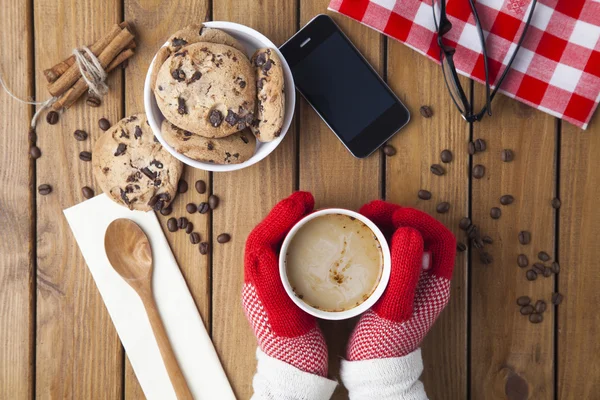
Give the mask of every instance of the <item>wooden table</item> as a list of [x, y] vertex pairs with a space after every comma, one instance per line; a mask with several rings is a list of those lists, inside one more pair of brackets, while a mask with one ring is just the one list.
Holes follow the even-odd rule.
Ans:
[[[450, 303], [423, 344], [426, 390], [432, 399], [504, 399], [506, 387], [524, 381], [531, 399], [593, 399], [600, 393], [600, 315], [595, 308], [600, 301], [600, 211], [600, 123], [597, 116], [586, 132], [500, 95], [495, 101], [493, 117], [469, 126], [450, 102], [439, 67], [414, 51], [344, 17], [333, 16], [410, 109], [413, 121], [391, 141], [399, 153], [386, 159], [380, 152], [362, 161], [353, 158], [305, 102], [300, 99], [293, 127], [275, 153], [257, 165], [234, 173], [209, 173], [187, 168], [183, 176], [190, 184], [202, 178], [222, 200], [218, 209], [210, 215], [195, 215], [191, 219], [204, 238], [228, 231], [234, 237], [230, 244], [215, 246], [212, 258], [202, 257], [183, 234], [167, 236], [238, 398], [250, 398], [256, 342], [240, 307], [245, 236], [276, 202], [297, 189], [313, 191], [318, 207], [335, 206], [356, 209], [371, 199], [381, 198], [434, 213], [438, 201], [451, 202], [450, 213], [438, 216], [464, 242], [464, 233], [457, 229], [459, 218], [468, 215], [495, 241], [489, 248], [494, 259], [492, 266], [483, 266], [473, 248], [457, 256]], [[146, 71], [154, 53], [170, 33], [187, 24], [208, 19], [234, 21], [253, 27], [280, 45], [317, 13], [325, 12], [328, 0], [260, 0], [239, 2], [234, 0], [88, 0], [36, 0], [7, 2], [0, 10], [0, 49], [3, 78], [20, 97], [48, 98], [42, 71], [68, 55], [75, 46], [92, 42], [112, 25], [125, 19], [134, 23], [139, 47], [128, 68], [109, 77], [110, 93], [99, 109], [80, 103], [62, 115], [57, 125], [39, 124], [37, 143], [43, 154], [36, 162], [29, 158], [28, 122], [34, 110], [0, 93], [1, 140], [0, 180], [0, 399], [50, 398], [55, 399], [138, 399], [144, 397], [107, 312], [61, 211], [83, 200], [80, 188], [88, 184], [99, 192], [89, 164], [78, 159], [78, 152], [90, 149], [100, 134], [97, 119], [105, 116], [113, 123], [127, 115], [143, 111], [142, 90]], [[517, 254], [526, 253], [532, 262], [543, 249], [563, 266], [559, 275], [528, 282], [516, 263]], [[534, 325], [521, 315], [514, 300], [521, 294], [548, 301], [555, 290], [566, 295], [562, 306], [548, 308], [542, 324]], [[329, 343], [333, 377], [353, 321], [322, 324]], [[439, 161], [440, 150], [451, 149], [455, 157], [442, 178], [431, 174], [428, 166]], [[512, 194], [516, 200], [497, 221], [488, 216], [502, 194]], [[466, 150], [468, 141], [483, 137], [489, 149], [471, 157]], [[192, 189], [175, 200], [176, 215], [189, 202], [203, 198]], [[474, 164], [486, 165], [485, 178], [471, 180], [469, 170]], [[523, 247], [516, 241], [519, 230], [532, 231], [532, 244]], [[499, 152], [507, 147], [517, 154], [513, 163], [502, 163]], [[88, 130], [91, 140], [80, 142], [73, 140], [74, 129]], [[55, 188], [51, 195], [39, 196], [35, 187], [46, 182]], [[434, 116], [425, 120], [417, 110], [424, 104], [432, 105]], [[432, 190], [431, 201], [417, 200], [418, 189]], [[482, 104], [482, 86], [474, 85], [474, 97]], [[549, 204], [556, 195], [563, 201], [559, 211]], [[346, 397], [341, 387], [335, 398]], [[527, 398], [513, 393], [511, 399]]]

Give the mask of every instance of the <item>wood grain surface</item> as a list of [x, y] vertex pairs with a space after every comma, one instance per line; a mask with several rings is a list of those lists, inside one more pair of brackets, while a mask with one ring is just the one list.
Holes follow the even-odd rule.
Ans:
[[[28, 139], [29, 121], [32, 115], [32, 107], [24, 106], [12, 100], [6, 92], [0, 91], [0, 115], [4, 116], [0, 123], [0, 180], [3, 184], [0, 194], [0, 247], [0, 398], [6, 398], [30, 399], [34, 392], [35, 332], [35, 201], [34, 189], [35, 183], [35, 162], [29, 158], [29, 147], [32, 142]], [[18, 97], [26, 98], [33, 95], [33, 62], [31, 8], [28, 3], [16, 2], [0, 7], [0, 40], [2, 44], [0, 51], [0, 73], [4, 81]]]
[[[461, 117], [448, 95], [440, 67], [397, 41], [388, 40], [388, 83], [411, 112], [411, 122], [390, 141], [397, 151], [395, 156], [386, 158], [386, 199], [400, 205], [418, 208], [440, 219], [456, 236], [458, 241], [466, 242], [463, 232], [458, 229], [458, 220], [468, 215], [469, 187], [469, 155], [466, 148], [469, 138], [469, 126]], [[466, 399], [467, 378], [466, 374], [468, 270], [467, 261], [468, 252], [457, 254], [452, 280], [450, 303], [423, 342], [424, 371], [423, 379], [428, 395], [433, 399]], [[431, 164], [441, 164], [446, 170], [445, 176], [437, 176], [429, 172]], [[440, 152], [448, 148], [453, 154], [453, 161], [447, 164], [441, 163]], [[436, 214], [436, 205], [443, 201], [451, 203], [450, 211], [445, 214]], [[432, 118], [423, 118], [418, 109], [427, 104], [433, 111]], [[431, 191], [433, 197], [426, 201], [418, 198], [417, 194], [420, 189]], [[413, 79], [415, 71], [419, 71], [420, 80]], [[463, 79], [463, 86], [469, 88], [469, 80]]]

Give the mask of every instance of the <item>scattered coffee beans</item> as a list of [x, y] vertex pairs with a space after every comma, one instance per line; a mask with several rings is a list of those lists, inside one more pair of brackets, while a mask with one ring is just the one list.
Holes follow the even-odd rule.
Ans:
[[445, 174], [445, 170], [441, 165], [437, 164], [433, 164], [430, 168], [431, 171], [434, 175], [441, 176]]
[[514, 201], [514, 197], [511, 195], [504, 195], [500, 197], [500, 203], [503, 205], [509, 205], [513, 203]]
[[199, 252], [203, 255], [209, 254], [208, 253], [209, 249], [209, 245], [208, 242], [201, 242], [199, 246]]
[[418, 195], [419, 198], [423, 200], [430, 200], [432, 196], [431, 192], [421, 189], [423, 190], [419, 190]]
[[82, 194], [84, 198], [89, 199], [93, 197], [94, 197], [94, 190], [87, 186], [85, 186], [80, 190], [82, 190]]
[[501, 153], [501, 158], [503, 162], [509, 162], [513, 160], [514, 159], [514, 155], [511, 149], [503, 149]]
[[37, 140], [37, 134], [34, 128], [30, 128], [28, 132], [28, 139], [32, 142], [36, 142]]
[[51, 193], [52, 191], [52, 186], [48, 184], [42, 184], [38, 186], [38, 193], [41, 195], [47, 195]]
[[198, 207], [193, 203], [188, 203], [186, 206], [186, 211], [191, 214], [196, 213], [198, 209]]
[[462, 230], [466, 231], [471, 225], [471, 220], [467, 217], [462, 217], [459, 223], [459, 228]]
[[46, 116], [47, 123], [51, 125], [52, 125], [56, 124], [59, 120], [59, 114], [55, 111], [50, 111]]
[[466, 251], [467, 247], [463, 242], [457, 242], [457, 252], [462, 252]]
[[546, 277], [550, 277], [552, 274], [553, 273], [551, 268], [549, 267], [545, 267], [544, 269], [543, 276]]
[[542, 300], [538, 300], [535, 305], [535, 308], [536, 312], [541, 314], [541, 313], [545, 312], [545, 311], [547, 307], [546, 303]]
[[475, 140], [474, 144], [476, 152], [482, 152], [486, 150], [486, 142], [482, 139], [479, 139]]
[[490, 213], [491, 218], [495, 219], [499, 219], [500, 218], [502, 213], [500, 208], [496, 207], [492, 207], [494, 208], [491, 208]]
[[451, 151], [446, 149], [447, 150], [443, 150], [440, 155], [441, 161], [444, 163], [450, 163], [453, 159], [453, 155]]
[[29, 151], [31, 158], [35, 159], [39, 159], [41, 156], [41, 150], [36, 146], [32, 146]]
[[527, 256], [524, 254], [520, 254], [517, 259], [517, 263], [520, 268], [524, 268], [528, 266], [529, 262]]
[[176, 218], [171, 217], [167, 222], [167, 227], [170, 232], [176, 232], [178, 229], [178, 224]]
[[184, 179], [180, 179], [178, 182], [178, 187], [177, 189], [178, 193], [186, 193], [188, 189], [188, 183]]
[[529, 315], [529, 320], [530, 322], [535, 324], [540, 323], [543, 321], [543, 315], [538, 313], [534, 313]]
[[471, 240], [474, 247], [478, 249], [482, 249], [484, 247], [484, 243], [482, 239], [480, 238], [475, 238]]
[[450, 208], [450, 204], [447, 202], [442, 202], [437, 205], [436, 210], [439, 213], [446, 213], [448, 212]]
[[480, 179], [484, 177], [485, 173], [485, 167], [482, 165], [478, 164], [473, 167], [472, 175], [474, 179]]
[[207, 186], [206, 185], [205, 181], [201, 180], [199, 180], [195, 182], [195, 187], [196, 191], [200, 194], [204, 194], [206, 191]]
[[520, 231], [518, 237], [519, 242], [523, 245], [525, 245], [529, 244], [531, 240], [531, 236], [530, 232], [526, 231]]
[[191, 243], [194, 244], [198, 244], [200, 241], [200, 235], [196, 232], [194, 232], [190, 234], [189, 238]]
[[554, 198], [551, 202], [552, 207], [555, 209], [559, 209], [561, 206], [561, 202], [559, 198]]
[[97, 97], [93, 96], [88, 96], [86, 100], [86, 104], [91, 107], [99, 107], [101, 104], [101, 99]]
[[543, 264], [539, 263], [534, 263], [533, 265], [533, 269], [539, 274], [543, 274], [545, 268]]
[[87, 151], [83, 151], [79, 153], [79, 159], [83, 161], [88, 162], [92, 160], [92, 156], [91, 152]]
[[560, 305], [563, 300], [563, 295], [557, 292], [552, 294], [551, 300], [554, 305]]
[[219, 204], [219, 197], [215, 195], [210, 195], [208, 199], [209, 208], [213, 210], [217, 208]]
[[226, 233], [223, 233], [217, 236], [217, 242], [222, 244], [226, 243], [230, 241], [231, 237], [230, 235]]
[[533, 281], [537, 279], [537, 272], [532, 269], [531, 269], [526, 272], [526, 277], [529, 281]]
[[187, 228], [188, 222], [187, 218], [183, 217], [180, 217], [177, 222], [177, 225], [179, 229], [183, 229]]
[[202, 214], [206, 214], [210, 209], [209, 204], [205, 202], [203, 202], [199, 204], [198, 208], [198, 212]]
[[551, 265], [551, 269], [554, 274], [558, 274], [560, 271], [560, 266], [558, 262], [553, 262]]
[[424, 105], [420, 107], [420, 114], [425, 118], [429, 118], [433, 115], [433, 111], [430, 106]]
[[493, 243], [493, 239], [489, 236], [485, 235], [487, 236], [483, 236], [482, 241], [486, 244], [491, 244]]
[[538, 259], [544, 262], [546, 262], [550, 260], [550, 256], [544, 251], [540, 251], [538, 254]]
[[481, 252], [480, 255], [480, 260], [482, 264], [487, 265], [491, 264], [493, 262], [493, 258], [490, 253], [485, 252]]
[[480, 236], [479, 228], [475, 225], [470, 225], [466, 232], [469, 238], [472, 239]]
[[111, 125], [109, 121], [105, 118], [101, 118], [98, 122], [99, 128], [104, 131], [107, 131], [110, 127]]
[[172, 212], [172, 207], [170, 204], [169, 206], [164, 208], [160, 209], [160, 214], [164, 216], [170, 215]]
[[387, 156], [393, 156], [396, 154], [396, 150], [393, 146], [389, 145], [385, 145], [383, 148], [383, 153]]
[[474, 142], [472, 142], [472, 141], [468, 143], [468, 152], [470, 155], [474, 155], [476, 152], [476, 150]]
[[522, 296], [517, 299], [517, 304], [521, 306], [525, 306], [530, 304], [531, 302], [531, 301], [530, 297], [526, 296]]
[[88, 137], [88, 136], [87, 132], [77, 129], [79, 130], [75, 130], [73, 134], [74, 138], [78, 141], [85, 141]]
[[531, 315], [535, 311], [533, 306], [528, 304], [528, 305], [523, 306], [520, 310], [520, 313], [523, 315]]

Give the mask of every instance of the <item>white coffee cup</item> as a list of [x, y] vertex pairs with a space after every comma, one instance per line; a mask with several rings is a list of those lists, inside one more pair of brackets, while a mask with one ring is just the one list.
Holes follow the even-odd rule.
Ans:
[[[284, 288], [288, 295], [297, 306], [306, 312], [318, 318], [329, 320], [342, 320], [354, 317], [364, 312], [374, 305], [381, 296], [386, 288], [389, 281], [391, 270], [391, 257], [389, 247], [383, 234], [377, 226], [370, 220], [364, 216], [356, 212], [350, 210], [337, 208], [329, 208], [317, 211], [305, 217], [295, 224], [286, 237], [283, 242], [279, 258], [279, 265], [280, 275]], [[363, 223], [373, 232], [380, 244], [383, 257], [383, 269], [381, 277], [374, 291], [364, 302], [353, 308], [338, 312], [321, 310], [311, 306], [296, 296], [288, 279], [286, 265], [286, 256], [288, 248], [298, 230], [308, 222], [314, 219], [329, 214], [340, 214], [355, 218]]]

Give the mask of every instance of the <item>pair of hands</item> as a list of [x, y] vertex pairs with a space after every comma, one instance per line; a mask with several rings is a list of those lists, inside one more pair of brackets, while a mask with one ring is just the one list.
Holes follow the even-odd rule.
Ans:
[[[450, 281], [455, 260], [456, 241], [452, 233], [439, 222], [427, 214], [412, 208], [405, 208], [382, 201], [374, 201], [363, 206], [359, 212], [375, 223], [389, 240], [392, 264], [390, 280], [387, 288], [380, 300], [361, 317], [350, 339], [347, 355], [348, 360], [353, 361], [404, 356], [417, 349], [419, 345], [448, 301], [450, 292]], [[305, 192], [297, 192], [276, 205], [266, 218], [251, 232], [246, 243], [245, 260], [245, 278], [242, 296], [244, 309], [263, 352], [307, 372], [327, 376], [327, 348], [322, 334], [314, 318], [298, 308], [288, 296], [284, 289], [279, 276], [278, 254], [282, 241], [293, 226], [315, 208], [312, 194]], [[424, 270], [422, 266], [424, 252], [431, 253], [430, 268]]]

